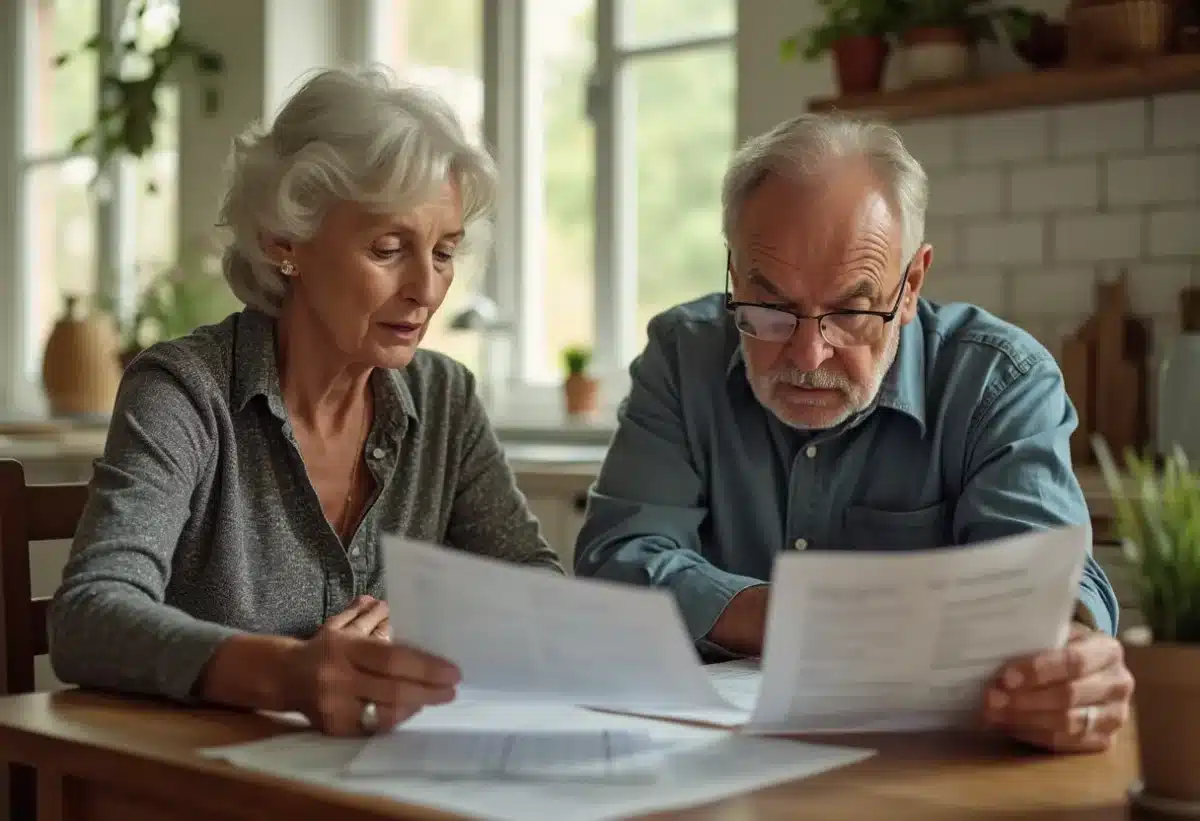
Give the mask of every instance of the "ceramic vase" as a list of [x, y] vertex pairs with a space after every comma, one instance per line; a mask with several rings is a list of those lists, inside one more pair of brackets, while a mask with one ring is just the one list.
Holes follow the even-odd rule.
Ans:
[[44, 350], [42, 376], [49, 412], [56, 417], [104, 417], [111, 413], [122, 374], [119, 336], [110, 317], [103, 313], [85, 313], [76, 297], [70, 296], [65, 299], [64, 311], [51, 331]]

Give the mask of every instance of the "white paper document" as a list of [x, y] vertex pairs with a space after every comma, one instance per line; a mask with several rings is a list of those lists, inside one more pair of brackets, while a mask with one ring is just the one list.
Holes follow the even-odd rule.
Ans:
[[416, 730], [402, 729], [373, 739], [349, 766], [348, 773], [355, 775], [415, 775], [462, 778], [598, 779], [611, 780], [624, 778], [655, 780], [671, 745], [657, 740], [648, 733], [623, 730], [575, 730], [556, 728], [539, 731], [466, 729], [460, 730]]
[[728, 707], [705, 674], [673, 598], [665, 591], [564, 576], [425, 544], [386, 536], [384, 540], [389, 609], [394, 639], [454, 662], [464, 674], [459, 692], [468, 699], [550, 702], [623, 709]]
[[969, 546], [914, 552], [816, 552], [782, 556], [775, 566], [759, 697], [745, 731], [760, 733], [915, 730], [952, 727], [972, 720], [979, 712], [986, 683], [1006, 661], [1064, 644], [1088, 547], [1088, 528], [1070, 527]]
[[638, 712], [643, 716], [705, 724], [717, 727], [740, 728], [750, 720], [758, 701], [762, 680], [761, 667], [758, 659], [740, 659], [721, 663], [707, 665], [704, 669], [709, 676], [714, 688], [727, 704], [718, 706], [709, 706], [669, 709], [651, 709]]
[[376, 795], [486, 821], [524, 821], [529, 818], [562, 821], [607, 821], [701, 805], [781, 783], [813, 776], [869, 758], [873, 751], [844, 746], [813, 745], [788, 740], [746, 737], [723, 731], [591, 711], [569, 706], [464, 701], [423, 711], [401, 727], [427, 737], [437, 733], [461, 736], [469, 732], [535, 736], [552, 733], [622, 737], [653, 745], [659, 754], [653, 778], [572, 778], [557, 772], [548, 777], [516, 773], [468, 773], [463, 776], [405, 774], [412, 747], [388, 734], [368, 740], [328, 738], [312, 732], [292, 733], [262, 741], [205, 750], [200, 754], [255, 771], [344, 791]]

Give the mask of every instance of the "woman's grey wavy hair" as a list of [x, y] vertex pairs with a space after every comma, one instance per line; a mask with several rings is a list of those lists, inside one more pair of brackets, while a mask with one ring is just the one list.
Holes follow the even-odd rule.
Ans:
[[744, 143], [734, 157], [724, 177], [722, 193], [724, 235], [731, 248], [743, 207], [760, 183], [771, 173], [799, 179], [821, 173], [829, 161], [847, 157], [861, 157], [866, 161], [883, 187], [890, 204], [898, 210], [901, 226], [902, 264], [907, 264], [923, 242], [928, 194], [927, 173], [905, 147], [897, 131], [884, 124], [857, 120], [838, 115], [804, 114], [784, 121], [771, 130]]
[[219, 221], [233, 233], [223, 257], [223, 272], [233, 292], [244, 304], [273, 315], [278, 312], [289, 285], [262, 245], [268, 235], [302, 242], [314, 236], [328, 208], [338, 201], [353, 201], [380, 213], [405, 212], [435, 198], [448, 178], [460, 186], [468, 245], [475, 250], [486, 240], [496, 189], [496, 167], [487, 152], [469, 142], [452, 107], [434, 92], [417, 86], [397, 85], [383, 68], [355, 70], [325, 69], [308, 78], [279, 112], [269, 129], [256, 124], [235, 139], [231, 154], [228, 189], [221, 206]]

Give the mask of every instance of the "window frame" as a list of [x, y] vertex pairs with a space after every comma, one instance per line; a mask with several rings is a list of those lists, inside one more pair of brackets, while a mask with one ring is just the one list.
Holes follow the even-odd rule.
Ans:
[[[31, 236], [32, 176], [36, 170], [62, 165], [73, 158], [89, 156], [88, 152], [35, 152], [29, 128], [39, 67], [32, 62], [39, 56], [29, 44], [36, 41], [38, 0], [20, 0], [0, 4], [0, 30], [18, 38], [15, 43], [0, 42], [0, 76], [8, 76], [8, 82], [0, 83], [0, 110], [13, 114], [0, 131], [0, 189], [12, 192], [0, 206], [0, 249], [8, 250], [0, 259], [0, 293], [11, 297], [0, 302], [0, 348], [11, 353], [0, 357], [0, 408], [15, 408], [28, 384], [40, 385], [41, 352], [35, 330]], [[96, 201], [93, 212], [96, 242], [93, 278], [96, 283], [95, 298], [113, 306], [122, 321], [133, 314], [139, 287], [134, 262], [136, 255], [136, 170], [132, 158], [116, 158], [110, 170], [110, 196]], [[117, 35], [130, 0], [98, 0], [97, 30]], [[97, 103], [108, 63], [97, 62]]]
[[[489, 376], [527, 388], [546, 387], [536, 374], [545, 347], [542, 296], [544, 213], [540, 167], [542, 155], [541, 129], [527, 126], [540, 122], [541, 91], [530, 29], [533, 0], [484, 0], [484, 135], [502, 170], [501, 192], [492, 257], [483, 290], [515, 322], [508, 361], [514, 365], [509, 373]], [[642, 59], [714, 48], [736, 48], [736, 24], [727, 31], [687, 33], [675, 37], [634, 41], [630, 35], [633, 0], [595, 0], [594, 64], [586, 86], [586, 115], [594, 128], [594, 193], [593, 368], [602, 379], [623, 375], [637, 352], [637, 237], [636, 96], [631, 69]]]

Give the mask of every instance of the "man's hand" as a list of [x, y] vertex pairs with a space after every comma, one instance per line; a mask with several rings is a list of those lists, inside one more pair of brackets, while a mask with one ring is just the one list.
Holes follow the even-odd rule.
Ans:
[[731, 600], [719, 617], [707, 636], [709, 641], [735, 654], [753, 657], [761, 656], [764, 639], [769, 596], [769, 585], [763, 584], [742, 590]]
[[984, 720], [987, 725], [1015, 739], [1056, 752], [1098, 752], [1108, 749], [1115, 735], [1128, 721], [1134, 681], [1124, 662], [1122, 647], [1116, 638], [1073, 623], [1066, 647], [1014, 661], [1002, 668], [985, 695]]
[[330, 618], [322, 627], [327, 630], [346, 630], [385, 640], [390, 640], [390, 631], [389, 610], [386, 602], [364, 594], [353, 600], [347, 609]]

